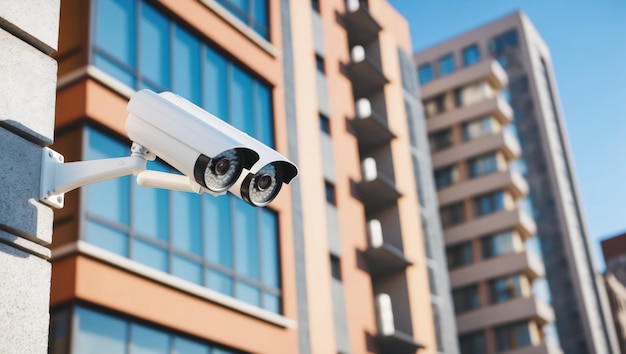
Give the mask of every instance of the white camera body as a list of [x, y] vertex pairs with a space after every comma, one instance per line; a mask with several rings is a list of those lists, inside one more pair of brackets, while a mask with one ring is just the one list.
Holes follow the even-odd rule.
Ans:
[[227, 190], [255, 206], [264, 206], [276, 197], [283, 183], [289, 183], [297, 174], [297, 167], [281, 154], [183, 98], [170, 92], [165, 92], [158, 94], [148, 90], [141, 90], [133, 95], [127, 107], [129, 113], [126, 123], [127, 133], [131, 140], [147, 149], [188, 177], [194, 191], [207, 191], [213, 194], [223, 194]]

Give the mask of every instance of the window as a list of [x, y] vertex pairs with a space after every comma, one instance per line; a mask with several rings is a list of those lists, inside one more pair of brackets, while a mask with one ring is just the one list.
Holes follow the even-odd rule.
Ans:
[[311, 4], [312, 8], [315, 12], [320, 13], [320, 0], [311, 0]]
[[429, 137], [430, 149], [434, 152], [442, 150], [449, 147], [453, 145], [452, 134], [452, 129], [445, 129], [432, 133]]
[[477, 138], [482, 136], [490, 134], [494, 132], [494, 124], [490, 117], [485, 117], [464, 123], [462, 126], [463, 133], [463, 137], [465, 141], [469, 141]]
[[479, 331], [461, 335], [459, 338], [460, 350], [462, 354], [482, 354], [486, 353], [485, 337], [483, 332]]
[[63, 322], [52, 320], [50, 327], [50, 338], [49, 353], [54, 354], [63, 354], [67, 352], [99, 354], [112, 353], [140, 353], [161, 354], [175, 353], [204, 354], [210, 353], [233, 354], [240, 353], [223, 347], [219, 347], [214, 344], [185, 337], [130, 320], [110, 315], [81, 306], [77, 306], [71, 309], [67, 308], [52, 314], [51, 319], [65, 318]]
[[490, 42], [490, 47], [491, 53], [495, 56], [499, 56], [506, 48], [511, 47], [517, 47], [518, 43], [518, 37], [517, 33], [515, 29], [513, 29], [502, 34], [494, 38]]
[[493, 279], [488, 282], [489, 294], [489, 300], [490, 304], [495, 304], [507, 301], [514, 298], [521, 296], [520, 275], [513, 275], [511, 276]]
[[495, 153], [490, 153], [492, 154], [485, 155], [468, 160], [469, 174], [470, 178], [474, 178], [490, 173], [497, 171], [498, 169], [497, 157]]
[[317, 69], [320, 73], [325, 73], [325, 67], [324, 58], [321, 56], [317, 54], [315, 56], [316, 67]]
[[439, 59], [439, 74], [441, 77], [446, 76], [452, 73], [455, 69], [454, 58], [452, 54], [449, 54]]
[[262, 0], [216, 0], [220, 4], [230, 11], [230, 12], [264, 38], [268, 38], [269, 33], [268, 24], [268, 0]]
[[486, 236], [482, 238], [481, 242], [482, 250], [482, 258], [485, 259], [496, 257], [503, 254], [514, 252], [513, 236], [510, 231], [506, 231], [498, 234]]
[[331, 274], [332, 278], [341, 281], [341, 275], [340, 260], [338, 256], [331, 254], [330, 257], [330, 262]]
[[493, 213], [500, 210], [504, 209], [504, 192], [500, 191], [495, 192], [476, 197], [474, 199], [474, 208], [475, 216], [482, 216]]
[[441, 113], [445, 112], [445, 95], [442, 94], [435, 97], [424, 102], [425, 113], [428, 119]]
[[329, 118], [321, 113], [319, 113], [319, 116], [320, 130], [325, 133], [329, 135], [330, 135], [330, 125]]
[[473, 257], [472, 246], [471, 242], [464, 242], [451, 246], [447, 247], [446, 251], [448, 268], [451, 270], [463, 266], [471, 264], [473, 261]]
[[494, 329], [496, 340], [496, 351], [504, 351], [526, 346], [531, 344], [528, 322], [518, 322], [516, 323], [508, 324], [494, 327]]
[[452, 292], [454, 305], [455, 309], [455, 313], [459, 314], [475, 309], [479, 307], [478, 289], [477, 285], [471, 285], [462, 288], [454, 289]]
[[463, 202], [460, 202], [449, 205], [440, 208], [440, 216], [442, 224], [444, 228], [453, 226], [461, 223], [465, 221], [465, 212]]
[[[135, 90], [147, 88], [157, 92], [169, 90], [182, 96], [268, 145], [274, 146], [271, 88], [256, 79], [181, 27], [176, 22], [165, 16], [145, 2], [137, 0], [118, 1], [110, 0], [96, 0], [95, 9], [93, 56], [93, 65]], [[256, 9], [266, 1], [258, 0], [252, 6]]]
[[[135, 177], [127, 176], [91, 185], [85, 188], [85, 231], [81, 238], [94, 245], [196, 284], [204, 286], [275, 313], [281, 313], [278, 244], [278, 219], [276, 213], [267, 208], [256, 208], [233, 196], [222, 196], [218, 198], [205, 194], [200, 196], [189, 193], [159, 189], [140, 188], [134, 181]], [[129, 146], [88, 127], [85, 131], [87, 148], [85, 160], [123, 156], [128, 156]], [[177, 172], [163, 162], [149, 162], [149, 169], [171, 172]]]
[[427, 64], [420, 65], [418, 68], [418, 75], [419, 83], [421, 84], [425, 84], [431, 81], [432, 81], [433, 77], [432, 67], [430, 63], [425, 63]]
[[465, 66], [469, 66], [476, 63], [480, 60], [480, 56], [478, 48], [476, 44], [464, 48], [463, 51], [463, 58], [464, 64]]
[[437, 190], [442, 189], [457, 182], [459, 178], [458, 171], [456, 165], [451, 165], [453, 166], [448, 166], [438, 169], [434, 171], [435, 182]]
[[494, 89], [485, 82], [479, 82], [472, 84], [457, 89], [454, 91], [455, 97], [455, 103], [456, 107], [459, 107], [472, 105], [494, 97]]
[[336, 202], [335, 185], [328, 181], [325, 181], [325, 195], [327, 203], [336, 206]]

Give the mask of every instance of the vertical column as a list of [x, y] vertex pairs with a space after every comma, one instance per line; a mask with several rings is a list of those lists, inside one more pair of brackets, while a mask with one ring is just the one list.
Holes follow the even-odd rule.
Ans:
[[38, 201], [42, 147], [52, 143], [53, 138], [57, 68], [57, 62], [48, 55], [57, 49], [59, 14], [59, 0], [24, 0], [20, 1], [4, 1], [0, 7], [0, 93], [0, 277], [0, 353], [47, 353], [48, 341], [50, 279], [51, 272], [49, 244], [52, 238], [52, 211]]

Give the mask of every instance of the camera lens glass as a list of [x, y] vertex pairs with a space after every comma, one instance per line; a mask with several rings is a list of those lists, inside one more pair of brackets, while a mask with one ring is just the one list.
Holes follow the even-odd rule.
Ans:
[[266, 174], [261, 176], [256, 179], [257, 183], [257, 188], [261, 191], [263, 191], [267, 189], [271, 186], [272, 182], [272, 178], [270, 175]]
[[204, 177], [205, 186], [212, 191], [217, 192], [221, 192], [229, 188], [234, 183], [241, 173], [242, 167], [242, 162], [236, 150], [228, 150], [220, 154], [209, 160], [205, 170]]
[[283, 182], [280, 171], [272, 164], [268, 164], [262, 168], [254, 175], [246, 179], [245, 185], [243, 195], [244, 199], [254, 206], [262, 206], [266, 205], [274, 199], [280, 190]]
[[214, 170], [215, 174], [220, 175], [218, 176], [224, 175], [229, 171], [230, 167], [231, 164], [229, 159], [225, 157], [220, 159], [216, 162], [214, 166]]

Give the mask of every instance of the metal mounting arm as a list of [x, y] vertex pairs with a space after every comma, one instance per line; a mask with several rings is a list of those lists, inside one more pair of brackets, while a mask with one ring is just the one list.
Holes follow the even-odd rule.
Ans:
[[44, 148], [42, 154], [42, 168], [40, 188], [40, 201], [52, 207], [62, 208], [64, 204], [64, 193], [86, 185], [126, 175], [137, 174], [146, 169], [147, 160], [154, 160], [156, 156], [140, 145], [133, 143], [131, 148], [132, 154], [128, 157], [64, 163], [64, 159], [62, 155], [48, 148]]

